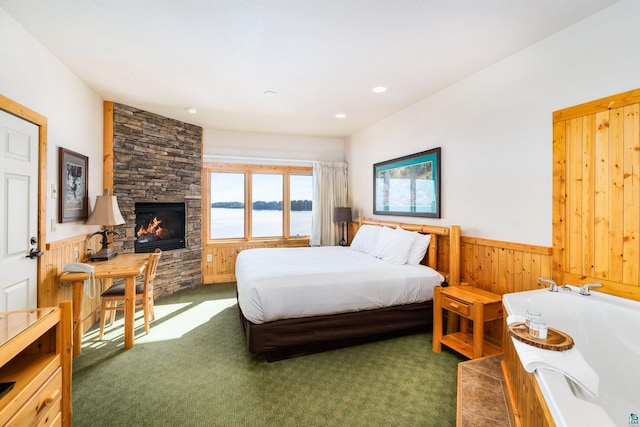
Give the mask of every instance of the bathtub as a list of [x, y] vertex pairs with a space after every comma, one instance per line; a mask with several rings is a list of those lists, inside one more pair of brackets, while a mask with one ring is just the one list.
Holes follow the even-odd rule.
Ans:
[[557, 292], [551, 292], [545, 289], [503, 295], [503, 302], [507, 315], [525, 315], [529, 303], [541, 312], [549, 327], [560, 330], [570, 335], [585, 360], [596, 372], [600, 378], [598, 398], [594, 398], [571, 386], [562, 374], [546, 370], [536, 370], [534, 374], [557, 426], [636, 426], [640, 408], [640, 302], [612, 296], [591, 290], [591, 296], [579, 295], [579, 288], [569, 286], [570, 290], [561, 289]]

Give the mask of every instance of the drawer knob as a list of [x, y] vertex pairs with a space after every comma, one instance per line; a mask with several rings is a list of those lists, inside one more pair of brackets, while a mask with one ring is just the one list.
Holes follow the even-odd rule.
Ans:
[[44, 401], [45, 405], [48, 405], [56, 401], [58, 398], [60, 394], [60, 390], [58, 389], [54, 389]]
[[458, 304], [454, 303], [450, 303], [450, 306], [453, 308], [458, 309], [461, 307]]
[[51, 391], [47, 397], [45, 397], [37, 411], [39, 412], [41, 410], [47, 406], [50, 405], [59, 399], [60, 393], [60, 389], [56, 389]]

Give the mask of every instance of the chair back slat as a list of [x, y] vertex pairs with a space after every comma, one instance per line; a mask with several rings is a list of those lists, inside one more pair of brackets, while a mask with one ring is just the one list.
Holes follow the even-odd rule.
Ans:
[[156, 248], [154, 253], [149, 256], [149, 261], [148, 261], [145, 273], [145, 279], [144, 285], [146, 289], [151, 283], [152, 284], [156, 274], [160, 258], [162, 254], [162, 249]]

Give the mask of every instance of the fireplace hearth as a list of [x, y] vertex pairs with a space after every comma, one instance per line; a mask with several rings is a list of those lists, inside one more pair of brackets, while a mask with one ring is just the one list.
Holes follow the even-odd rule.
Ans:
[[164, 251], [185, 248], [186, 244], [185, 232], [186, 228], [185, 202], [168, 203], [160, 202], [135, 202], [135, 209], [136, 224], [135, 231], [135, 253], [150, 253], [159, 248]]

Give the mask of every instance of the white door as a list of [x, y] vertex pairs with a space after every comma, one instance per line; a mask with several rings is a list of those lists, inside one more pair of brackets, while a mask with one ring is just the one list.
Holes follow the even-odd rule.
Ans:
[[38, 246], [36, 239], [38, 235], [38, 170], [39, 130], [38, 126], [0, 110], [0, 175], [2, 179], [0, 186], [0, 311], [17, 310], [37, 307], [37, 270]]

